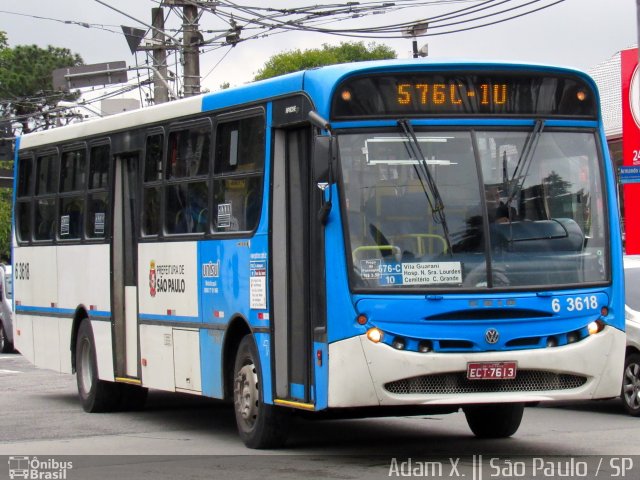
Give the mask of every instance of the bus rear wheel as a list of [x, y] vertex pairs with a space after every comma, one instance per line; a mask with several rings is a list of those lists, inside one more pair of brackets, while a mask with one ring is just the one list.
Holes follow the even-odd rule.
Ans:
[[76, 342], [76, 377], [79, 397], [84, 410], [89, 413], [106, 412], [117, 410], [121, 399], [121, 390], [118, 384], [98, 379], [95, 343], [90, 321], [85, 318], [80, 325]]
[[251, 336], [245, 336], [239, 344], [234, 367], [233, 387], [234, 409], [239, 435], [246, 446], [254, 449], [275, 448], [283, 445], [288, 434], [289, 416], [285, 411], [274, 406], [264, 403], [262, 384], [263, 379], [257, 349]]
[[508, 403], [506, 404], [495, 404], [471, 405], [463, 407], [467, 422], [474, 435], [480, 438], [506, 438], [511, 436], [518, 430], [523, 416], [524, 408], [524, 403]]

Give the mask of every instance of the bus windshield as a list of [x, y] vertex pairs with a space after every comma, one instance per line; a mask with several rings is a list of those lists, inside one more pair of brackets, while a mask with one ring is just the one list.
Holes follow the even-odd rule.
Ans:
[[[399, 129], [364, 133], [343, 133], [339, 135], [340, 162], [344, 190], [353, 286], [357, 289], [388, 288], [441, 289], [505, 289], [513, 287], [566, 287], [579, 284], [605, 282], [609, 277], [605, 252], [608, 242], [604, 206], [603, 181], [595, 131], [545, 128], [539, 123], [530, 129], [440, 130], [416, 128], [415, 137]], [[422, 158], [415, 158], [416, 145]], [[430, 178], [436, 187], [428, 185]]]

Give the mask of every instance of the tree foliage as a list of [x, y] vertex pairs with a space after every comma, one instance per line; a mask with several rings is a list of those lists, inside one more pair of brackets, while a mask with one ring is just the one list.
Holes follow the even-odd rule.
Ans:
[[52, 71], [58, 68], [79, 66], [83, 64], [81, 57], [65, 48], [53, 47], [41, 48], [35, 45], [25, 45], [8, 48], [5, 32], [0, 32], [0, 116], [7, 118], [21, 126], [21, 133], [53, 127], [55, 121], [51, 118], [50, 111], [60, 100], [75, 101], [79, 96], [79, 92], [55, 92], [52, 83]]
[[10, 255], [11, 247], [10, 243], [11, 237], [11, 222], [12, 212], [11, 208], [12, 204], [12, 190], [9, 188], [0, 188], [0, 263], [10, 263]]
[[375, 60], [396, 58], [396, 52], [388, 46], [372, 43], [366, 45], [362, 42], [343, 42], [336, 46], [323, 44], [321, 48], [302, 50], [298, 49], [277, 54], [269, 58], [255, 76], [253, 80], [261, 80], [284, 74], [311, 68], [329, 65], [370, 60]]
[[[52, 83], [52, 71], [57, 68], [77, 66], [83, 64], [81, 57], [67, 49], [54, 47], [41, 48], [36, 45], [9, 47], [7, 34], [0, 30], [0, 121], [8, 121], [13, 127], [13, 133], [27, 133], [34, 130], [51, 128], [54, 122], [50, 112], [60, 100], [76, 100], [79, 96], [79, 92], [55, 92]], [[0, 188], [0, 262], [10, 261], [11, 216], [12, 190], [8, 188]], [[0, 168], [12, 170], [14, 161], [4, 159], [0, 163]]]

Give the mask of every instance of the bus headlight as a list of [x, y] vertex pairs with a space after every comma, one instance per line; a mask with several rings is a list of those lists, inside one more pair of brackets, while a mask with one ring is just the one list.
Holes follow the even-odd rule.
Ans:
[[374, 343], [379, 343], [382, 341], [383, 337], [383, 332], [377, 328], [373, 327], [367, 331], [367, 338]]
[[596, 334], [600, 332], [604, 329], [604, 324], [601, 320], [598, 320], [591, 322], [587, 327], [589, 334], [592, 335]]

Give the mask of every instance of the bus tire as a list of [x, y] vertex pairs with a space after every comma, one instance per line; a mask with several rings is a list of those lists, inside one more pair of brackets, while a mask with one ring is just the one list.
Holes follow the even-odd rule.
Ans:
[[239, 436], [247, 447], [256, 449], [275, 448], [282, 446], [286, 440], [289, 423], [289, 415], [283, 409], [264, 403], [262, 384], [263, 379], [257, 350], [252, 337], [248, 335], [241, 340], [238, 348], [235, 361], [233, 375], [233, 389], [234, 409]]
[[523, 416], [524, 408], [524, 403], [507, 403], [503, 404], [470, 405], [463, 408], [469, 427], [477, 438], [506, 438], [511, 436], [518, 430]]
[[121, 399], [121, 389], [119, 384], [98, 379], [95, 343], [91, 326], [89, 319], [83, 319], [80, 325], [77, 336], [75, 353], [76, 357], [76, 377], [79, 397], [84, 411], [91, 413], [106, 412], [117, 410]]
[[636, 353], [632, 353], [627, 355], [625, 359], [623, 381], [621, 393], [621, 398], [625, 409], [628, 414], [632, 416], [640, 416], [640, 354]]
[[0, 353], [10, 353], [14, 351], [14, 348], [12, 343], [8, 340], [5, 329], [4, 330], [4, 326], [0, 321]]

